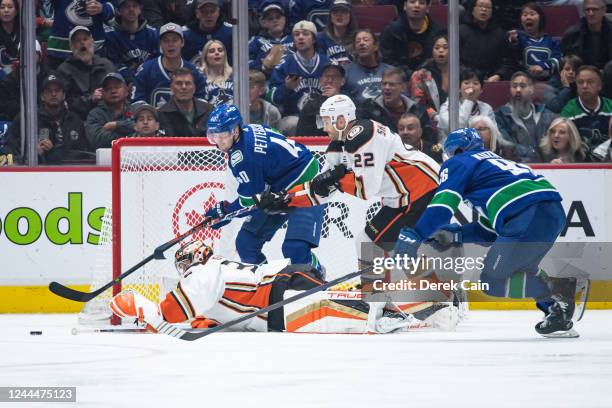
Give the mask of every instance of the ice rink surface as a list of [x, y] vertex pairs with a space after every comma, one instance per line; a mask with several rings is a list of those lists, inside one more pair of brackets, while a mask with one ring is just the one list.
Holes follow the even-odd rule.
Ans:
[[[576, 327], [582, 336], [578, 339], [543, 339], [532, 328], [542, 315], [534, 311], [473, 311], [455, 332], [423, 331], [386, 335], [319, 335], [272, 333], [218, 333], [193, 342], [186, 342], [163, 335], [100, 333], [72, 335], [71, 330], [76, 324], [76, 315], [0, 315], [0, 386], [77, 386], [77, 406], [121, 407], [263, 407], [381, 407], [471, 407], [612, 407], [612, 311], [589, 311]], [[76, 406], [72, 403], [0, 403], [0, 406]], [[30, 330], [43, 330], [42, 336], [30, 336]]]

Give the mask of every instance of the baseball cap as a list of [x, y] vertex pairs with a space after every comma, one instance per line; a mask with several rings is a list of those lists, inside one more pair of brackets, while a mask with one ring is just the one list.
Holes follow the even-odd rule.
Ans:
[[151, 112], [155, 119], [159, 121], [157, 112], [156, 108], [149, 104], [145, 103], [139, 103], [135, 105], [137, 106], [132, 105], [133, 115], [134, 120], [136, 120], [140, 113], [147, 111]]
[[280, 3], [274, 2], [270, 2], [266, 3], [263, 3], [262, 6], [263, 6], [261, 10], [262, 15], [268, 12], [269, 11], [275, 10], [280, 12], [281, 14], [285, 15], [285, 11], [283, 7]]
[[91, 32], [89, 28], [81, 25], [76, 25], [69, 33], [69, 40], [71, 41], [73, 37], [76, 33], [80, 31], [84, 31], [88, 33], [91, 37]]
[[345, 70], [341, 65], [336, 62], [331, 62], [326, 65], [323, 68], [322, 72], [326, 71], [329, 68], [335, 68], [344, 78], [345, 76]]
[[222, 1], [220, 0], [198, 0], [197, 3], [197, 8], [201, 7], [206, 4], [212, 4], [218, 6], [216, 7], [221, 7], [222, 5]]
[[352, 4], [347, 0], [334, 0], [330, 8], [330, 11], [339, 8], [343, 8], [349, 10], [349, 11], [352, 10]]
[[42, 90], [46, 89], [49, 85], [55, 84], [59, 86], [62, 90], [65, 90], [65, 86], [64, 82], [60, 76], [56, 74], [48, 74], [44, 79], [42, 83]]
[[183, 32], [182, 28], [178, 25], [174, 23], [167, 23], [160, 28], [159, 37], [161, 38], [164, 34], [172, 32], [176, 33], [181, 36], [182, 39], [183, 37]]
[[295, 24], [292, 31], [293, 32], [297, 30], [306, 30], [312, 32], [315, 37], [317, 36], [317, 30], [315, 24], [311, 22], [306, 20], [302, 20]]
[[126, 84], [126, 82], [124, 78], [120, 73], [116, 72], [110, 72], [112, 73], [108, 73], [104, 78], [102, 82], [102, 87], [104, 87], [108, 81], [112, 79], [117, 80], [123, 83], [124, 84]]

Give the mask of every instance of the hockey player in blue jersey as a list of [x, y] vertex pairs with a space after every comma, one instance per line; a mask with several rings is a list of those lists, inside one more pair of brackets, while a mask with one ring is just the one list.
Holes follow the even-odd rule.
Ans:
[[[239, 109], [234, 105], [220, 105], [212, 111], [208, 121], [208, 139], [229, 156], [229, 166], [238, 183], [238, 198], [231, 203], [226, 201], [220, 202], [206, 212], [207, 217], [220, 218], [231, 212], [256, 204], [255, 196], [266, 191], [277, 193], [286, 190], [310, 180], [317, 175], [319, 168], [317, 160], [305, 146], [288, 139], [276, 131], [264, 125], [243, 125]], [[288, 222], [285, 238], [282, 247], [283, 255], [295, 264], [312, 264], [324, 276], [321, 265], [310, 249], [318, 247], [323, 217], [324, 206], [316, 206], [307, 208], [299, 208], [287, 213], [269, 214], [257, 209], [249, 213], [250, 219], [244, 223], [237, 236], [235, 244], [242, 262], [257, 264], [265, 263], [266, 259], [262, 252], [263, 245], [271, 239], [284, 223]]]
[[[414, 228], [402, 228], [395, 250], [397, 254], [416, 258], [419, 245], [428, 238], [438, 242], [492, 243], [485, 259], [480, 279], [490, 285], [487, 295], [516, 298], [532, 297], [536, 299], [538, 307], [546, 313], [545, 319], [536, 325], [536, 332], [546, 336], [578, 336], [572, 329], [572, 318], [575, 307], [576, 278], [550, 278], [538, 266], [565, 226], [566, 218], [561, 203], [562, 198], [552, 184], [542, 176], [534, 174], [528, 166], [503, 159], [494, 153], [484, 149], [483, 141], [474, 128], [465, 128], [450, 132], [444, 146], [444, 151], [448, 158], [443, 164], [439, 174], [441, 183], [432, 200]], [[464, 225], [448, 224], [462, 200], [471, 205], [480, 215], [477, 222]]]

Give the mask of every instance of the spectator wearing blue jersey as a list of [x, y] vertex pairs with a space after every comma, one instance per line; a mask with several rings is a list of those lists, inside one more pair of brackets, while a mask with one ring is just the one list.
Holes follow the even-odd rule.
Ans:
[[96, 106], [102, 99], [102, 82], [108, 73], [116, 71], [114, 64], [109, 60], [94, 54], [94, 40], [89, 29], [84, 26], [75, 26], [69, 34], [70, 48], [73, 54], [58, 67], [58, 71], [66, 79], [66, 100], [71, 111], [78, 113], [82, 120], [85, 120], [90, 110]]
[[[208, 123], [208, 137], [211, 142], [228, 155], [228, 166], [238, 183], [237, 193], [239, 197], [231, 202], [225, 201], [219, 202], [206, 212], [206, 216], [217, 219], [243, 208], [256, 204], [262, 205], [257, 196], [267, 191], [274, 193], [279, 193], [313, 179], [319, 171], [318, 161], [306, 147], [286, 138], [278, 132], [264, 125], [243, 125], [241, 116], [236, 105], [220, 105], [211, 113]], [[290, 259], [292, 264], [312, 264], [324, 278], [322, 268], [311, 249], [318, 247], [323, 218], [323, 205], [314, 207], [296, 208], [287, 213], [267, 213], [258, 209], [249, 213], [250, 217], [242, 226], [236, 237], [235, 246], [242, 262], [253, 264], [260, 264], [267, 261], [261, 250], [265, 243], [271, 240], [278, 230], [287, 222], [287, 227], [282, 249], [284, 257]]]
[[[516, 298], [533, 297], [545, 315], [545, 320], [536, 325], [536, 331], [542, 335], [567, 334], [572, 327], [577, 282], [575, 278], [551, 278], [538, 266], [565, 227], [566, 217], [561, 202], [562, 198], [555, 188], [545, 177], [535, 174], [528, 166], [503, 159], [494, 153], [486, 150], [477, 131], [472, 128], [462, 128], [449, 133], [444, 146], [444, 152], [448, 159], [444, 162], [440, 171], [440, 185], [430, 203], [414, 227], [402, 229], [395, 248], [395, 255], [416, 258], [420, 244], [430, 237], [440, 250], [455, 244], [470, 243], [491, 246], [484, 260], [479, 280], [488, 284], [484, 292], [491, 296]], [[448, 223], [462, 201], [468, 202], [479, 214], [478, 221], [464, 225]]]
[[546, 18], [543, 9], [538, 5], [534, 3], [528, 3], [521, 8], [520, 22], [522, 30], [513, 30], [508, 33], [508, 38], [511, 49], [514, 53], [515, 57], [522, 69], [530, 74], [534, 79], [541, 80], [548, 80], [552, 74], [558, 72], [561, 55], [560, 47], [558, 41], [549, 35], [545, 34], [546, 24]]
[[293, 26], [300, 21], [306, 20], [314, 23], [317, 30], [323, 30], [327, 23], [329, 15], [329, 11], [332, 4], [332, 0], [291, 0], [289, 7], [289, 25]]
[[134, 85], [132, 91], [132, 102], [142, 101], [150, 104], [158, 108], [171, 99], [170, 81], [173, 72], [179, 68], [186, 67], [192, 71], [196, 88], [195, 97], [205, 99], [205, 86], [206, 82], [204, 77], [193, 64], [185, 60], [181, 56], [181, 51], [184, 45], [183, 31], [181, 27], [173, 23], [168, 23], [160, 28], [160, 46], [162, 55], [156, 58], [148, 60], [139, 67], [135, 75]]
[[346, 82], [345, 87], [347, 93], [350, 94], [352, 100], [357, 104], [364, 102], [370, 99], [375, 99], [381, 95], [381, 85], [383, 72], [393, 67], [390, 65], [382, 62], [381, 52], [380, 54], [378, 40], [373, 32], [369, 29], [358, 29], [355, 35], [354, 42], [354, 57], [353, 62], [344, 66], [346, 73], [345, 78]]
[[287, 55], [282, 63], [275, 68], [271, 76], [268, 98], [273, 103], [282, 111], [284, 117], [279, 124], [279, 130], [286, 135], [295, 135], [298, 119], [298, 115], [311, 93], [321, 93], [319, 79], [324, 68], [330, 61], [326, 56], [317, 52], [316, 47], [316, 41], [317, 29], [311, 21], [301, 21], [294, 26], [292, 34], [294, 41], [295, 53]]
[[158, 115], [160, 124], [166, 135], [174, 137], [202, 137], [206, 134], [208, 118], [213, 106], [201, 99], [194, 97], [196, 88], [193, 71], [185, 66], [177, 69], [173, 72], [170, 85], [171, 89], [171, 99], [158, 109]]
[[270, 75], [272, 71], [282, 60], [285, 53], [289, 52], [293, 42], [293, 37], [289, 35], [284, 6], [278, 1], [264, 1], [261, 5], [260, 14], [261, 26], [261, 30], [259, 34], [252, 37], [249, 42], [249, 69], [262, 70], [266, 75]]
[[199, 59], [196, 63], [196, 67], [202, 72], [206, 79], [205, 101], [214, 106], [221, 104], [233, 103], [233, 84], [232, 67], [229, 65], [226, 51], [223, 43], [217, 40], [211, 40], [206, 43], [203, 49]]
[[533, 80], [526, 72], [518, 71], [512, 75], [510, 82], [510, 101], [498, 108], [495, 114], [495, 119], [500, 131], [500, 138], [505, 146], [509, 146], [513, 154], [509, 157], [510, 151], [505, 152], [506, 157], [515, 161], [529, 163], [542, 162], [542, 156], [539, 147], [540, 143], [551, 123], [558, 115], [547, 109], [544, 104], [534, 102], [533, 98], [535, 90]]
[[347, 0], [334, 0], [331, 7], [328, 21], [324, 31], [320, 32], [317, 37], [317, 45], [320, 52], [327, 55], [328, 58], [338, 63], [345, 64], [352, 60], [352, 50], [353, 42], [357, 27], [355, 16], [353, 15], [351, 2]]
[[147, 21], [142, 16], [142, 0], [118, 0], [115, 19], [110, 23], [110, 28], [106, 33], [105, 45], [107, 56], [115, 65], [128, 84], [132, 83], [134, 75], [138, 67], [148, 59], [156, 57], [159, 53], [159, 38], [157, 30], [147, 25]]
[[96, 54], [104, 55], [103, 47], [105, 40], [105, 34], [104, 25], [110, 21], [115, 15], [115, 9], [111, 0], [52, 0], [52, 4], [54, 9], [54, 17], [50, 35], [48, 41], [48, 54], [47, 58], [50, 69], [55, 69], [66, 59], [71, 55], [70, 39], [69, 33], [77, 26], [83, 26], [88, 28], [92, 34]]
[[184, 59], [191, 60], [199, 54], [206, 42], [214, 39], [222, 42], [227, 50], [230, 66], [232, 63], [232, 26], [224, 21], [221, 10], [222, 0], [196, 0], [196, 9], [195, 13], [197, 21], [187, 25], [184, 31], [185, 45], [182, 51]]

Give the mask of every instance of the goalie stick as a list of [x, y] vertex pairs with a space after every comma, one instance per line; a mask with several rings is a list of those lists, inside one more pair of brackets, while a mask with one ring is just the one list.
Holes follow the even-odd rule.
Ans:
[[342, 282], [367, 273], [373, 270], [373, 265], [347, 274], [325, 283], [273, 304], [233, 320], [200, 332], [187, 331], [172, 325], [164, 321], [154, 326], [159, 333], [163, 333], [182, 340], [191, 341], [198, 339], [228, 328], [257, 316], [277, 309], [283, 306], [334, 286]]
[[257, 207], [253, 205], [228, 214], [211, 224], [212, 218], [207, 218], [184, 233], [159, 246], [148, 256], [103, 286], [91, 292], [82, 292], [68, 287], [54, 281], [49, 284], [49, 290], [53, 293], [61, 297], [71, 300], [81, 302], [87, 302], [101, 294], [149, 262], [154, 259], [165, 259], [164, 252], [187, 237], [206, 227], [212, 227], [233, 219], [250, 211]]

